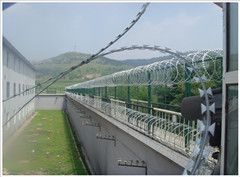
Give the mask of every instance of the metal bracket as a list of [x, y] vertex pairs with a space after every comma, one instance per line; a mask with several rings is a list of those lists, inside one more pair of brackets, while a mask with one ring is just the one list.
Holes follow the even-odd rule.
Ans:
[[91, 119], [91, 116], [89, 115], [85, 115], [87, 114], [77, 109], [75, 109], [75, 112], [80, 115], [78, 115], [78, 116], [85, 119]]
[[126, 161], [128, 160], [122, 161], [123, 160], [118, 160], [118, 164], [119, 166], [132, 167], [141, 168], [145, 168], [145, 175], [147, 175], [147, 163], [146, 165], [145, 161], [141, 161], [137, 160], [133, 161], [134, 160], [130, 160]]
[[96, 133], [96, 138], [98, 139], [109, 140], [114, 142], [114, 146], [116, 147], [116, 137], [112, 135], [103, 135], [98, 133], [97, 135]]
[[81, 122], [82, 127], [83, 126], [87, 126], [98, 127], [99, 129], [99, 131], [101, 131], [101, 127], [99, 123], [95, 122], [92, 120], [85, 120]]
[[101, 127], [100, 124], [92, 121], [88, 122], [90, 121], [86, 121], [86, 125], [85, 123], [86, 126], [98, 127], [99, 129], [99, 131], [101, 131]]

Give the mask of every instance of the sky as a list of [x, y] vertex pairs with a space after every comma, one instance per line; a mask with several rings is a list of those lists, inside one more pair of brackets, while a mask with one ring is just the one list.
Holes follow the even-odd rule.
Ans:
[[[73, 51], [92, 54], [96, 52], [122, 32], [135, 16], [141, 8], [142, 3], [18, 3], [3, 11], [3, 34], [25, 57], [31, 61], [38, 61], [59, 55], [66, 52]], [[222, 29], [223, 18], [222, 9], [216, 5], [208, 2], [209, 3], [151, 3], [143, 16], [131, 30], [126, 35], [109, 49], [115, 49], [120, 47], [134, 45], [134, 44], [141, 45], [145, 44], [150, 45], [158, 45], [171, 48], [180, 51], [211, 49], [222, 49]], [[160, 56], [158, 52], [135, 51], [112, 54], [107, 57], [119, 60], [142, 58], [150, 58]]]

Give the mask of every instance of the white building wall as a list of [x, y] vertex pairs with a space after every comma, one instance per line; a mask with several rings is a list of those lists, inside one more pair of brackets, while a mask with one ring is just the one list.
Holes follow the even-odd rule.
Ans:
[[[16, 86], [16, 94], [23, 91], [27, 88], [33, 87], [35, 84], [35, 72], [33, 68], [29, 62], [20, 55], [13, 46], [9, 46], [9, 42], [4, 39], [3, 42], [3, 70], [2, 89], [3, 87], [2, 98], [3, 100], [7, 99], [7, 82], [11, 83], [10, 84], [9, 97], [14, 96], [14, 83]], [[3, 126], [3, 139], [4, 141], [10, 136], [18, 129], [19, 129], [24, 122], [34, 113], [35, 107], [35, 100], [32, 101], [17, 114], [14, 118], [10, 119], [26, 102], [34, 96], [36, 90], [32, 90], [18, 96], [7, 101], [3, 102], [3, 122], [2, 120]]]

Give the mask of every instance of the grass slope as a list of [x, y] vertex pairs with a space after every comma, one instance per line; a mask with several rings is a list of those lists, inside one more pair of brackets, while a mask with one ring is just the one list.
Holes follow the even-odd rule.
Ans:
[[27, 127], [23, 130], [6, 150], [4, 150], [3, 157], [3, 163], [4, 173], [13, 175], [17, 174], [26, 175], [75, 175], [79, 174], [86, 175], [86, 172], [84, 167], [82, 161], [79, 160], [78, 155], [71, 137], [70, 131], [62, 111], [56, 111], [52, 110], [50, 111], [38, 111], [35, 117]]
[[[170, 56], [163, 56], [158, 58], [146, 59], [132, 59], [120, 61], [114, 60], [104, 57], [100, 57], [90, 63], [79, 68], [62, 78], [53, 85], [46, 91], [49, 93], [55, 93], [55, 89], [59, 93], [63, 93], [65, 87], [71, 85], [99, 77], [110, 74], [120, 71], [129, 69], [137, 66], [149, 64], [154, 62], [163, 60], [171, 58]], [[65, 70], [73, 66], [90, 57], [90, 54], [86, 54], [77, 52], [68, 52], [57, 56], [43, 60], [34, 64], [37, 70], [37, 84], [46, 80], [50, 77], [55, 76]], [[41, 88], [38, 89], [41, 90]]]
[[[74, 84], [106, 75], [111, 74], [115, 72], [125, 70], [130, 68], [132, 67], [119, 61], [113, 60], [105, 57], [101, 57], [84, 66], [75, 70], [64, 77], [52, 86], [51, 86], [49, 90], [64, 90], [65, 87]], [[51, 76], [54, 76], [67, 69], [79, 63], [84, 60], [90, 56], [89, 54], [84, 54], [76, 52], [68, 52], [49, 59], [47, 59], [33, 65], [37, 68], [37, 83], [41, 82], [45, 80]]]

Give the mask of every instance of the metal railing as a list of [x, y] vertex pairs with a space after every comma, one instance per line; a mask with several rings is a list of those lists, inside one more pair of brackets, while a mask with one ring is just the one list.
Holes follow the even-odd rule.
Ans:
[[144, 134], [177, 151], [189, 157], [193, 151], [196, 144], [197, 140], [201, 138], [199, 133], [195, 122], [188, 121], [181, 116], [181, 113], [158, 108], [153, 108], [153, 115], [148, 114], [131, 109], [127, 108], [127, 104], [123, 101], [112, 99], [107, 100], [109, 101], [103, 101], [101, 97], [96, 96], [80, 95], [68, 92], [65, 94], [76, 101], [86, 105], [90, 106], [107, 115], [123, 123]]

